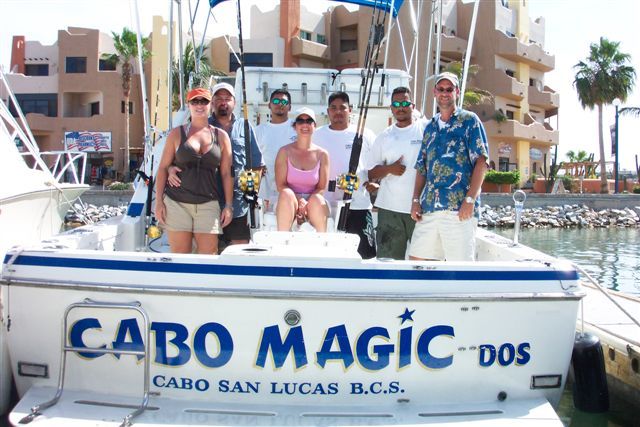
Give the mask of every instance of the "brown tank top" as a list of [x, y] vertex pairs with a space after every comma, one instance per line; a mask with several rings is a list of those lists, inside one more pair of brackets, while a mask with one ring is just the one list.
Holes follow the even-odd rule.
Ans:
[[183, 126], [180, 126], [181, 142], [175, 154], [174, 165], [178, 166], [182, 171], [177, 174], [181, 180], [181, 187], [165, 186], [165, 194], [174, 201], [195, 204], [200, 204], [220, 199], [221, 192], [218, 186], [217, 174], [219, 170], [221, 158], [221, 149], [218, 139], [218, 129], [210, 126], [212, 142], [211, 148], [205, 153], [201, 155], [194, 150], [187, 142], [187, 136]]

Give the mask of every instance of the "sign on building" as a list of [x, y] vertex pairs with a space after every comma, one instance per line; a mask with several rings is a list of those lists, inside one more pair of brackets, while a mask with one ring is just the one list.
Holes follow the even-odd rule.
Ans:
[[65, 132], [65, 149], [70, 151], [87, 152], [112, 152], [112, 143], [111, 132], [73, 131], [75, 132]]

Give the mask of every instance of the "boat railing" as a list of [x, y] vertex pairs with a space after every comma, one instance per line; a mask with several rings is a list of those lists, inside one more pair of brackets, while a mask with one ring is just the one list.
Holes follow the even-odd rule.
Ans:
[[[27, 164], [34, 170], [39, 170], [51, 175], [54, 184], [64, 183], [83, 184], [86, 170], [87, 154], [83, 152], [61, 151], [53, 151], [41, 152], [28, 124], [24, 114], [2, 70], [0, 70], [0, 93], [3, 97], [0, 101], [0, 126], [5, 127], [9, 138], [19, 144], [20, 153]], [[80, 169], [81, 173], [77, 174]]]
[[[86, 172], [87, 158], [87, 153], [83, 152], [76, 152], [64, 150], [62, 151], [48, 151], [39, 153], [45, 163], [51, 165], [50, 170], [57, 183], [84, 184]], [[31, 153], [23, 153], [23, 156], [27, 156]], [[37, 166], [34, 162], [34, 168]]]

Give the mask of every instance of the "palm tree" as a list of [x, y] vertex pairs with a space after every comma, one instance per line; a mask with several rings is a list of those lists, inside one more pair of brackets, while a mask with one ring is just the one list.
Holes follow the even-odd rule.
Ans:
[[[493, 95], [491, 92], [475, 87], [466, 86], [462, 104], [464, 109], [474, 106], [486, 103], [486, 102], [493, 101]], [[454, 74], [461, 80], [463, 73], [463, 64], [459, 61], [454, 61], [449, 63], [445, 70]], [[468, 80], [474, 76], [480, 71], [480, 66], [471, 63], [468, 70]]]
[[[121, 64], [121, 74], [125, 113], [125, 142], [124, 163], [125, 181], [130, 181], [130, 172], [129, 168], [130, 160], [130, 137], [129, 132], [130, 110], [129, 105], [131, 86], [133, 71], [133, 62], [137, 59], [138, 53], [138, 49], [136, 33], [124, 27], [121, 34], [112, 32], [116, 53], [112, 54], [104, 54], [101, 58], [115, 65]], [[149, 38], [141, 38], [142, 50], [142, 57], [144, 61], [149, 58], [151, 54], [145, 46]]]
[[[182, 60], [183, 65], [182, 82], [184, 88], [197, 87], [203, 87], [208, 85], [211, 76], [227, 76], [224, 72], [218, 70], [211, 67], [209, 59], [205, 54], [207, 47], [202, 45], [198, 46], [195, 50], [192, 43], [188, 42], [184, 50]], [[173, 97], [172, 104], [174, 109], [178, 109], [180, 104], [179, 99], [179, 79], [180, 73], [178, 61], [174, 61], [172, 66], [173, 92]], [[196, 67], [196, 55], [199, 55], [198, 65]]]
[[575, 151], [571, 150], [566, 153], [566, 155], [570, 161], [568, 162], [585, 162], [590, 161], [590, 157], [586, 151], [584, 150], [580, 150], [576, 153]]
[[620, 43], [611, 41], [601, 36], [599, 44], [591, 43], [589, 57], [573, 66], [577, 70], [573, 84], [577, 91], [580, 102], [583, 108], [598, 109], [598, 121], [601, 181], [601, 193], [608, 193], [608, 184], [605, 167], [605, 154], [603, 130], [603, 106], [610, 105], [617, 98], [624, 102], [627, 98], [635, 83], [636, 72], [630, 64], [630, 54], [620, 52], [619, 47]]

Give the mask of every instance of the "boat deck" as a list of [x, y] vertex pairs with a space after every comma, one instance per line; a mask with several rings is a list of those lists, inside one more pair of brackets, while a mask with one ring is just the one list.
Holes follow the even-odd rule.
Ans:
[[[562, 427], [562, 422], [558, 418], [551, 405], [544, 399], [530, 400], [513, 400], [461, 407], [456, 404], [434, 407], [399, 401], [394, 407], [352, 407], [273, 405], [263, 406], [253, 403], [249, 405], [232, 404], [218, 404], [206, 402], [187, 402], [152, 396], [147, 410], [133, 421], [133, 426], [172, 426], [195, 425], [226, 426], [356, 426], [363, 425], [386, 426], [405, 426], [426, 425], [433, 426], [498, 427], [502, 426], [517, 427]], [[119, 425], [123, 417], [135, 409], [141, 400], [123, 400], [122, 396], [116, 402], [112, 396], [65, 391], [59, 403], [34, 419], [29, 425], [69, 427], [80, 426], [112, 426]], [[31, 406], [50, 399], [55, 393], [55, 388], [32, 387], [11, 414], [10, 421], [16, 425], [28, 413]]]
[[[584, 309], [578, 312], [577, 331], [582, 331], [582, 316], [584, 316], [584, 332], [590, 333], [599, 337], [603, 348], [605, 365], [608, 376], [610, 392], [630, 402], [640, 403], [640, 326], [633, 322], [628, 316], [606, 297], [602, 291], [589, 284], [583, 283], [587, 296], [583, 299]], [[638, 321], [640, 321], [640, 298], [617, 292], [606, 292], [610, 296]]]

